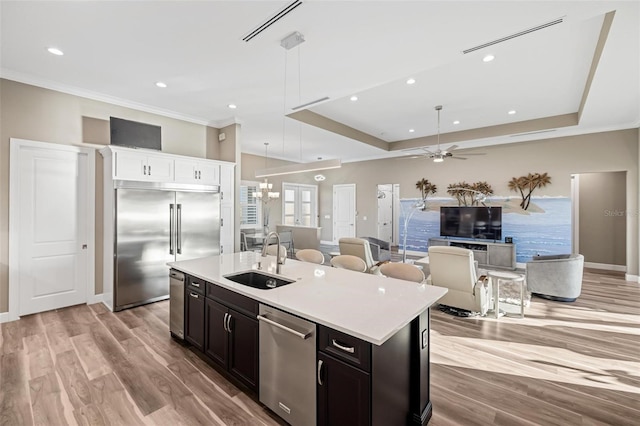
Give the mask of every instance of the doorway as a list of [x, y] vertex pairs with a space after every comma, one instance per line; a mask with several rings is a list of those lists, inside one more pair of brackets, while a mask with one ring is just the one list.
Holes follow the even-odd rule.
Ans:
[[345, 237], [356, 237], [356, 186], [355, 184], [341, 184], [333, 186], [333, 215], [334, 219], [333, 226], [333, 243], [338, 244], [339, 239]]
[[20, 316], [87, 302], [88, 297], [94, 295], [95, 161], [95, 150], [67, 145], [11, 139], [10, 152], [10, 185], [9, 262], [10, 266], [9, 283], [9, 320], [16, 320]]
[[383, 241], [389, 242], [391, 245], [393, 242], [394, 233], [393, 218], [393, 184], [379, 184], [377, 187], [377, 238]]
[[585, 266], [601, 269], [626, 272], [627, 258], [626, 254], [627, 236], [627, 223], [628, 215], [626, 202], [627, 174], [625, 170], [615, 172], [604, 172], [584, 173], [572, 175], [572, 218], [573, 252], [583, 254], [585, 258]]
[[299, 184], [283, 183], [283, 192], [282, 225], [295, 226], [317, 227], [317, 186], [313, 185], [305, 185]]

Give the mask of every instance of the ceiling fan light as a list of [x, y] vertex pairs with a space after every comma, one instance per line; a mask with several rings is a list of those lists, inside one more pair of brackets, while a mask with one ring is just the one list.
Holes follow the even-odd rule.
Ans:
[[439, 163], [444, 161], [444, 159], [442, 155], [439, 155], [434, 157], [433, 162]]

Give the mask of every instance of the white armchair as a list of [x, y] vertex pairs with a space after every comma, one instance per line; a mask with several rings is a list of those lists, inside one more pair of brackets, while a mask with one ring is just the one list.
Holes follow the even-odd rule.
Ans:
[[485, 316], [491, 305], [491, 291], [489, 282], [482, 282], [478, 280], [477, 266], [472, 251], [464, 248], [444, 246], [431, 246], [429, 252], [430, 276], [427, 281], [431, 285], [448, 288], [448, 292], [437, 302], [443, 305], [478, 312]]
[[354, 238], [344, 237], [339, 239], [339, 250], [341, 255], [352, 255], [360, 258], [365, 262], [366, 268], [366, 272], [375, 273], [377, 269], [377, 265], [373, 258], [368, 240], [360, 238]]

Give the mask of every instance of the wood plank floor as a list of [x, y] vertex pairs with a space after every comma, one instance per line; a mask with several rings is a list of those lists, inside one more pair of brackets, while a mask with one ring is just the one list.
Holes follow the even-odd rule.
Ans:
[[[586, 271], [582, 295], [575, 303], [566, 304], [533, 298], [524, 318], [459, 318], [433, 310], [431, 331], [433, 425], [638, 425], [640, 416], [640, 286], [614, 276]], [[24, 317], [19, 321], [0, 324], [0, 425], [278, 425], [285, 424], [190, 351], [170, 338], [168, 330], [168, 305], [166, 301], [111, 314], [103, 305], [81, 305]]]

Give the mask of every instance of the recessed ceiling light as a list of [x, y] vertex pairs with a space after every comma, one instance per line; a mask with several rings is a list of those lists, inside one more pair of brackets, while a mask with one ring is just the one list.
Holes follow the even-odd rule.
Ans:
[[358, 99], [358, 97], [354, 95], [350, 97], [350, 100], [353, 101], [357, 101]]
[[318, 174], [314, 176], [314, 180], [320, 182], [325, 180], [326, 178], [325, 176], [321, 174]]
[[64, 52], [57, 48], [53, 47], [50, 47], [47, 49], [49, 53], [59, 56], [65, 55], [64, 54]]
[[411, 85], [415, 83], [417, 81], [413, 78], [409, 78], [406, 82], [406, 84]]
[[412, 128], [410, 129], [409, 130], [410, 133], [412, 133], [416, 131]]
[[516, 110], [512, 110], [508, 111], [509, 116], [510, 115], [512, 115], [516, 114]]
[[456, 121], [453, 121], [454, 126], [455, 125], [460, 124], [460, 121], [458, 120], [454, 120]]
[[483, 62], [490, 62], [494, 60], [495, 58], [495, 56], [490, 54], [483, 57]]
[[229, 103], [228, 108], [232, 109], [236, 109], [238, 107], [234, 104], [230, 104]]
[[160, 88], [165, 88], [167, 87], [166, 83], [162, 82], [163, 81], [159, 81], [155, 83], [156, 86]]

